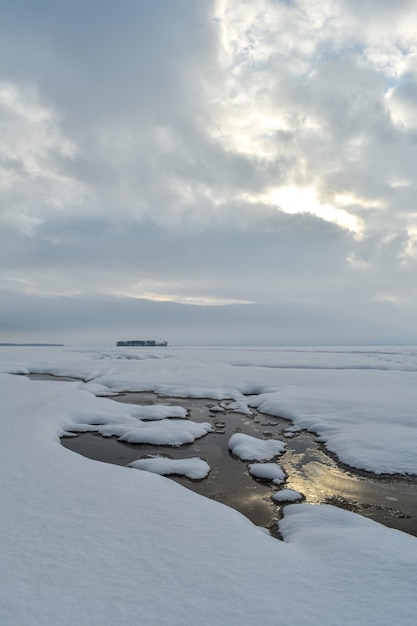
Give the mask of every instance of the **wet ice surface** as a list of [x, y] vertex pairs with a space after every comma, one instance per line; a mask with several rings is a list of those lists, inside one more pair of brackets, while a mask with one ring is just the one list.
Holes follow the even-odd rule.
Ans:
[[211, 422], [215, 430], [193, 443], [179, 447], [139, 444], [130, 444], [118, 441], [115, 437], [108, 438], [92, 433], [83, 433], [75, 437], [66, 437], [61, 440], [64, 446], [89, 458], [125, 466], [138, 459], [157, 454], [177, 459], [199, 456], [212, 467], [209, 476], [201, 481], [193, 481], [181, 476], [169, 477], [204, 496], [220, 501], [238, 510], [259, 526], [274, 529], [281, 514], [282, 504], [273, 501], [272, 496], [280, 487], [269, 482], [255, 479], [248, 473], [249, 462], [245, 462], [232, 455], [228, 448], [229, 439], [235, 433], [239, 432], [263, 439], [279, 439], [287, 443], [286, 451], [276, 460], [288, 476], [282, 487], [299, 491], [309, 503], [330, 503], [347, 508], [386, 525], [417, 535], [417, 480], [405, 477], [394, 477], [386, 478], [362, 476], [358, 473], [341, 467], [316, 440], [315, 435], [304, 431], [296, 431], [287, 437], [291, 423], [287, 420], [262, 414], [255, 410], [251, 416], [229, 410], [219, 410], [219, 403], [208, 399], [199, 399], [160, 397], [152, 393], [126, 393], [112, 398], [120, 402], [142, 405], [160, 403], [182, 406], [188, 410], [188, 417], [195, 422]]

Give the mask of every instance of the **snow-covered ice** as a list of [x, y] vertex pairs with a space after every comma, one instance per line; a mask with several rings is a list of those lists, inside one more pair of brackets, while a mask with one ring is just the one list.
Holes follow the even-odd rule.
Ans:
[[274, 463], [253, 463], [248, 465], [249, 473], [253, 476], [262, 479], [271, 481], [275, 484], [279, 484], [283, 483], [286, 479], [286, 475], [282, 468], [278, 464]]
[[283, 434], [285, 438], [290, 438], [295, 437], [293, 436], [301, 431], [300, 427], [296, 426], [291, 426], [285, 430]]
[[245, 398], [240, 400], [237, 400], [233, 402], [224, 402], [221, 406], [225, 409], [229, 411], [250, 415], [253, 414]]
[[135, 407], [131, 413], [136, 417], [146, 421], [159, 420], [167, 418], [185, 418], [187, 415], [187, 410], [180, 406], [173, 406], [162, 404], [158, 404], [154, 405], [129, 405]]
[[229, 447], [230, 451], [242, 460], [252, 461], [250, 460], [265, 461], [270, 460], [282, 453], [285, 449], [285, 444], [280, 441], [271, 439], [265, 440], [261, 439], [242, 433], [234, 433], [229, 440]]
[[360, 626], [414, 626], [417, 609], [417, 539], [330, 505], [289, 504], [279, 525], [284, 541], [275, 540], [231, 508], [202, 497], [157, 474], [89, 460], [66, 449], [58, 443], [61, 434], [83, 428], [95, 430], [118, 424], [133, 429], [142, 421], [135, 408], [93, 394], [91, 385], [100, 385], [101, 393], [127, 390], [148, 391], [246, 403], [273, 414], [291, 417], [298, 426], [316, 431], [345, 462], [376, 471], [417, 473], [416, 447], [417, 352], [414, 348], [354, 349], [165, 349], [158, 351], [134, 349], [128, 353], [112, 348], [0, 348], [1, 371], [19, 373], [37, 372], [78, 377], [91, 383], [31, 381], [21, 376], [0, 374], [1, 417], [0, 460], [1, 515], [0, 521], [0, 623], [5, 626], [59, 626], [178, 625], [198, 623], [204, 626], [251, 626], [259, 622], [266, 626], [316, 626], [326, 624], [354, 624]]
[[164, 419], [154, 423], [143, 422], [121, 434], [118, 432], [114, 433], [111, 427], [99, 431], [118, 435], [120, 440], [129, 443], [145, 443], [159, 445], [167, 445], [178, 446], [193, 442], [195, 440], [205, 435], [212, 430], [212, 426], [207, 422], [199, 423], [188, 420], [168, 420]]
[[216, 349], [178, 348], [151, 349], [131, 348], [129, 352], [114, 348], [34, 348], [1, 347], [0, 371], [24, 374], [30, 372], [79, 377], [90, 382], [67, 383], [87, 390], [92, 383], [111, 392], [126, 391], [154, 391], [161, 394], [187, 397], [207, 397], [224, 403], [239, 402], [241, 411], [244, 406], [257, 408], [264, 412], [290, 418], [296, 426], [316, 432], [329, 449], [337, 454], [344, 463], [378, 473], [417, 473], [417, 436], [415, 407], [417, 403], [417, 347], [252, 348], [220, 348]]
[[292, 489], [282, 489], [274, 494], [272, 497], [274, 501], [279, 502], [294, 502], [303, 498], [303, 495], [297, 491]]
[[150, 458], [140, 459], [129, 464], [131, 467], [144, 470], [158, 474], [165, 475], [175, 474], [184, 476], [194, 480], [200, 480], [206, 478], [211, 469], [208, 463], [199, 457], [195, 457], [182, 459], [172, 459], [158, 455]]
[[210, 406], [210, 411], [213, 412], [224, 412], [225, 410], [225, 408], [223, 406], [219, 405], [212, 405], [214, 406]]

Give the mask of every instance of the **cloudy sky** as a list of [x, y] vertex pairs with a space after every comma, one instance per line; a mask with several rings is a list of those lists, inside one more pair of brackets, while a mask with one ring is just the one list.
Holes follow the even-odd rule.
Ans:
[[417, 343], [417, 0], [178, 0], [2, 0], [0, 11], [0, 341], [111, 342], [132, 338], [166, 339], [173, 344], [390, 343]]

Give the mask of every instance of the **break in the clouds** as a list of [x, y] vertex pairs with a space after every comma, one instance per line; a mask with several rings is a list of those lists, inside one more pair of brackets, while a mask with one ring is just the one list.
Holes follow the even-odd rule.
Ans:
[[417, 5], [414, 0], [384, 1], [250, 0], [123, 2], [4, 1], [0, 21], [0, 187], [1, 329], [4, 340], [86, 338], [112, 341], [127, 331], [141, 335], [143, 328], [173, 341], [313, 341], [415, 341], [417, 238]]

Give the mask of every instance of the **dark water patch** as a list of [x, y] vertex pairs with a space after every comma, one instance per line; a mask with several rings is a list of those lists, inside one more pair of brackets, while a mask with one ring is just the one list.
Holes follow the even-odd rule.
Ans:
[[118, 401], [133, 403], [132, 395], [136, 403], [143, 405], [157, 403], [182, 406], [187, 409], [190, 419], [197, 422], [210, 421], [215, 430], [192, 443], [177, 447], [140, 444], [130, 444], [118, 441], [116, 437], [105, 437], [92, 433], [82, 433], [74, 437], [65, 437], [61, 439], [62, 444], [67, 448], [93, 459], [125, 466], [135, 460], [157, 454], [179, 459], [199, 456], [211, 466], [211, 472], [205, 480], [193, 481], [183, 476], [170, 476], [173, 480], [202, 495], [226, 504], [240, 511], [257, 525], [269, 528], [275, 533], [276, 523], [280, 517], [280, 508], [270, 499], [277, 488], [268, 482], [255, 481], [248, 473], [247, 464], [230, 454], [228, 447], [229, 438], [235, 432], [241, 432], [261, 438], [265, 429], [273, 430], [278, 434], [279, 430], [288, 426], [288, 421], [259, 414], [252, 417], [232, 412], [210, 412], [209, 406], [217, 404], [209, 399], [157, 398], [155, 394], [141, 393], [111, 398]]
[[[113, 437], [105, 437], [92, 433], [84, 433], [60, 439], [64, 446], [89, 458], [124, 466], [137, 459], [156, 454], [177, 458], [199, 456], [209, 463], [212, 472], [203, 481], [195, 481], [179, 476], [171, 477], [177, 482], [198, 493], [224, 503], [238, 510], [258, 525], [269, 528], [276, 534], [276, 521], [281, 517], [282, 505], [272, 502], [271, 497], [280, 487], [254, 478], [248, 474], [247, 464], [234, 457], [228, 450], [229, 437], [236, 431], [265, 439], [276, 438], [286, 442], [288, 450], [277, 460], [288, 476], [284, 486], [300, 492], [308, 503], [328, 503], [357, 513], [386, 525], [417, 536], [417, 476], [396, 474], [382, 474], [376, 475], [371, 472], [350, 467], [339, 460], [337, 456], [316, 440], [316, 436], [306, 431], [295, 432], [291, 438], [286, 438], [284, 434], [291, 424], [289, 420], [273, 417], [253, 410], [253, 415], [249, 416], [229, 410], [211, 411], [212, 407], [218, 407], [220, 403], [208, 398], [188, 398], [159, 396], [152, 392], [129, 392], [116, 395], [112, 399], [124, 403], [150, 405], [157, 403], [182, 406], [187, 409], [188, 417], [194, 421], [211, 421], [215, 431], [192, 443], [179, 447], [158, 446], [124, 443]], [[33, 380], [66, 381], [73, 382], [82, 380], [75, 377], [33, 373], [26, 376]]]
[[217, 411], [211, 409], [220, 407], [218, 402], [205, 398], [160, 397], [150, 392], [124, 393], [111, 399], [121, 402], [144, 405], [159, 403], [182, 406], [187, 409], [189, 418], [196, 422], [209, 421], [215, 430], [193, 443], [178, 447], [129, 444], [118, 441], [116, 437], [107, 438], [91, 433], [83, 433], [75, 437], [63, 438], [62, 445], [89, 458], [127, 466], [133, 460], [157, 454], [178, 458], [201, 457], [211, 466], [209, 477], [201, 481], [192, 481], [184, 477], [176, 476], [171, 478], [192, 490], [237, 509], [257, 525], [274, 530], [282, 512], [282, 505], [272, 501], [271, 497], [280, 487], [269, 482], [255, 479], [248, 474], [248, 463], [240, 461], [229, 452], [228, 441], [232, 433], [239, 432], [263, 439], [273, 438], [285, 441], [288, 449], [277, 461], [288, 477], [284, 486], [300, 492], [308, 503], [330, 503], [358, 513], [391, 527], [396, 528], [417, 536], [417, 481], [411, 477], [397, 476], [393, 479], [384, 477], [363, 475], [340, 465], [334, 455], [330, 455], [311, 433], [302, 430], [293, 434], [292, 438], [286, 438], [284, 434], [291, 424], [288, 420], [267, 415], [254, 410], [251, 416], [229, 410]]
[[251, 478], [244, 463], [229, 454], [225, 435], [214, 432], [191, 444], [176, 447], [141, 444], [131, 444], [119, 441], [116, 437], [104, 437], [96, 433], [82, 433], [74, 437], [62, 437], [61, 442], [64, 447], [92, 459], [124, 466], [128, 465], [133, 461], [158, 454], [174, 459], [182, 459], [198, 456], [210, 464], [211, 471], [208, 477], [200, 481], [191, 480], [183, 476], [169, 475], [173, 480], [202, 495], [224, 503], [238, 510], [259, 526], [270, 527], [280, 518], [276, 506], [270, 499], [275, 490], [269, 483], [259, 484]]

